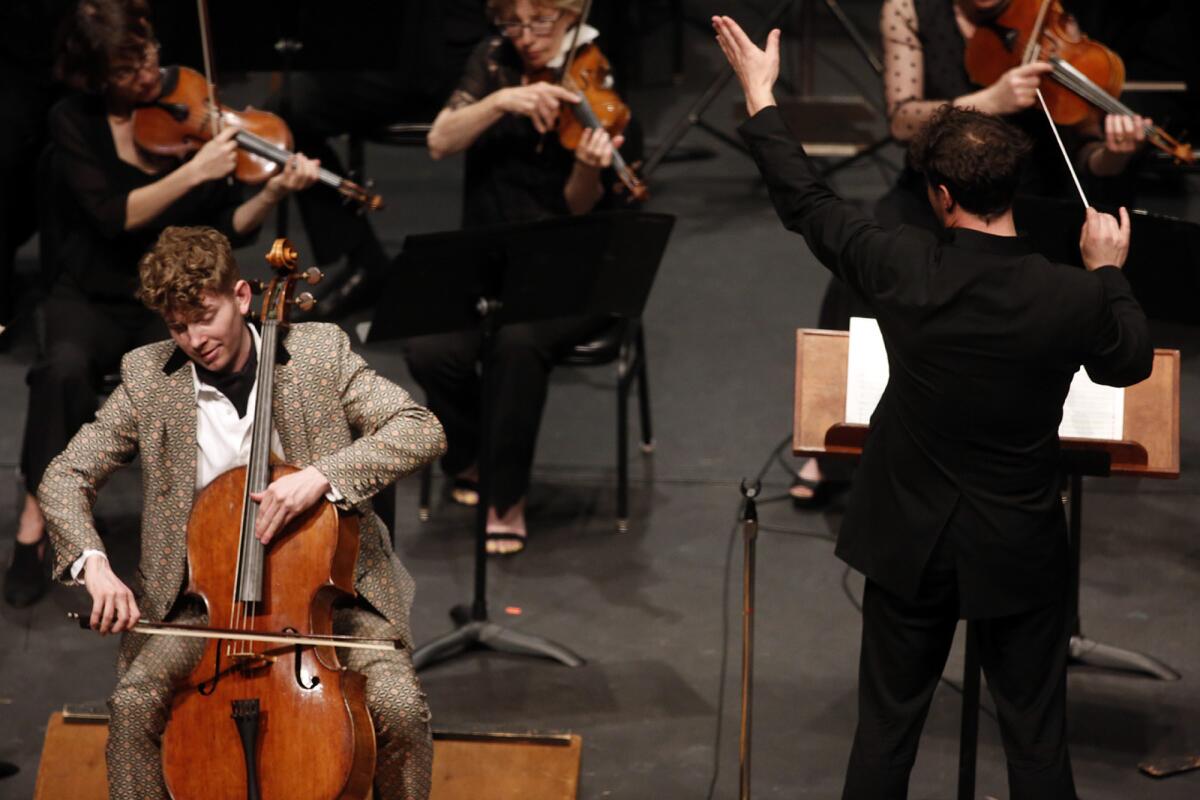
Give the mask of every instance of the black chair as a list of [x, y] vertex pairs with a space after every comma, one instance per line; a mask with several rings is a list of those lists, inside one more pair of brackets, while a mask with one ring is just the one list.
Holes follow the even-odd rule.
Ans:
[[[628, 401], [631, 388], [637, 382], [642, 454], [653, 453], [654, 445], [652, 431], [647, 373], [647, 359], [641, 319], [614, 318], [611, 324], [590, 339], [575, 346], [558, 364], [564, 366], [587, 367], [602, 367], [616, 363], [617, 427], [617, 511], [616, 530], [622, 533], [628, 531]], [[421, 476], [418, 517], [422, 522], [430, 520], [432, 487], [432, 467], [426, 467]]]

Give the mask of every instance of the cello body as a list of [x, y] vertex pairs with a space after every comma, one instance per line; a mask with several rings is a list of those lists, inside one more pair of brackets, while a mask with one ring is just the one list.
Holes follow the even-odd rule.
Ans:
[[[366, 798], [374, 772], [374, 732], [364, 699], [365, 678], [340, 666], [333, 649], [213, 641], [184, 686], [174, 695], [162, 747], [164, 777], [173, 799], [258, 797], [264, 800]], [[328, 501], [322, 501], [285, 527], [269, 546], [263, 572], [263, 599], [255, 614], [236, 624], [257, 630], [332, 633], [332, 604], [339, 596], [354, 596], [354, 572], [358, 546], [358, 520], [342, 516]], [[238, 615], [232, 603], [236, 570], [230, 569], [229, 553], [236, 553], [248, 469], [240, 466], [220, 475], [197, 496], [188, 526], [189, 593], [205, 601], [211, 621], [224, 624]], [[234, 702], [257, 700], [258, 724], [252, 745], [245, 744], [233, 716]], [[280, 464], [272, 469], [272, 480], [297, 470]], [[258, 795], [249, 790], [256, 777]]]

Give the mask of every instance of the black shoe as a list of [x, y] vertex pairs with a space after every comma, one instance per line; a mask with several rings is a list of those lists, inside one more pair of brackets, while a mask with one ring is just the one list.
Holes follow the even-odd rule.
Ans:
[[324, 321], [336, 321], [341, 320], [357, 312], [370, 307], [378, 300], [378, 292], [380, 281], [370, 272], [364, 268], [358, 268], [349, 272], [344, 279], [319, 298], [314, 317]]
[[6, 603], [15, 608], [25, 608], [37, 602], [47, 591], [50, 583], [45, 563], [38, 553], [38, 549], [44, 543], [26, 544], [15, 542], [12, 562], [5, 575], [4, 598]]
[[9, 762], [0, 761], [0, 779], [9, 777], [18, 773], [19, 769], [16, 765]]

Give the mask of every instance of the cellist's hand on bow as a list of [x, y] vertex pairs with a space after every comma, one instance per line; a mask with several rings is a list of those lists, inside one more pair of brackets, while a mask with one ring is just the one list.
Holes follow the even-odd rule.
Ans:
[[263, 545], [267, 545], [277, 533], [293, 519], [309, 509], [330, 490], [330, 484], [323, 474], [314, 467], [310, 466], [300, 471], [286, 475], [272, 482], [263, 492], [251, 493], [250, 498], [259, 504], [255, 529], [255, 535]]
[[729, 16], [713, 16], [712, 22], [720, 47], [737, 75], [744, 91], [748, 112], [752, 117], [765, 107], [775, 105], [773, 87], [778, 77], [780, 64], [780, 31], [776, 28], [769, 33], [764, 50], [754, 44], [739, 25]]
[[625, 141], [623, 136], [612, 137], [602, 128], [585, 129], [575, 150], [575, 155], [578, 162], [586, 166], [596, 169], [604, 169], [610, 166], [613, 160], [614, 150], [620, 148]]
[[92, 554], [85, 564], [83, 575], [84, 585], [93, 601], [93, 607], [90, 619], [90, 627], [103, 635], [110, 633], [119, 633], [132, 627], [140, 620], [140, 612], [132, 592], [114, 573], [106, 557], [98, 554]]
[[538, 133], [547, 133], [556, 127], [560, 107], [562, 103], [579, 103], [580, 97], [560, 86], [543, 81], [538, 81], [521, 86], [507, 87], [494, 93], [496, 105], [502, 112], [529, 117]]

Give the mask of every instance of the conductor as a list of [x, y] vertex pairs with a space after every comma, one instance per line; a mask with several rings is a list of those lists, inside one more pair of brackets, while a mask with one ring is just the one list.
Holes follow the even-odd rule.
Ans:
[[765, 50], [757, 47], [730, 17], [713, 17], [719, 43], [742, 83], [750, 117], [739, 131], [753, 153], [784, 227], [802, 235], [818, 261], [865, 297], [878, 318], [888, 355], [891, 376], [874, 416], [835, 552], [865, 576], [857, 722], [843, 798], [905, 798], [923, 724], [959, 618], [977, 621], [981, 662], [998, 710], [1012, 798], [1073, 799], [1075, 794], [1065, 734], [1067, 529], [1058, 494], [1060, 448], [1057, 432], [1071, 379], [1081, 365], [1096, 383], [1125, 387], [1148, 377], [1153, 359], [1146, 320], [1121, 270], [1129, 246], [1129, 218], [1122, 207], [1119, 220], [1089, 208], [1079, 241], [1085, 270], [1052, 263], [1017, 238], [1010, 207], [1029, 142], [1023, 134], [993, 115], [944, 106], [917, 136], [908, 151], [945, 235], [903, 226], [886, 231], [830, 191], [784, 123], [771, 92], [779, 69], [779, 31], [771, 32]]

